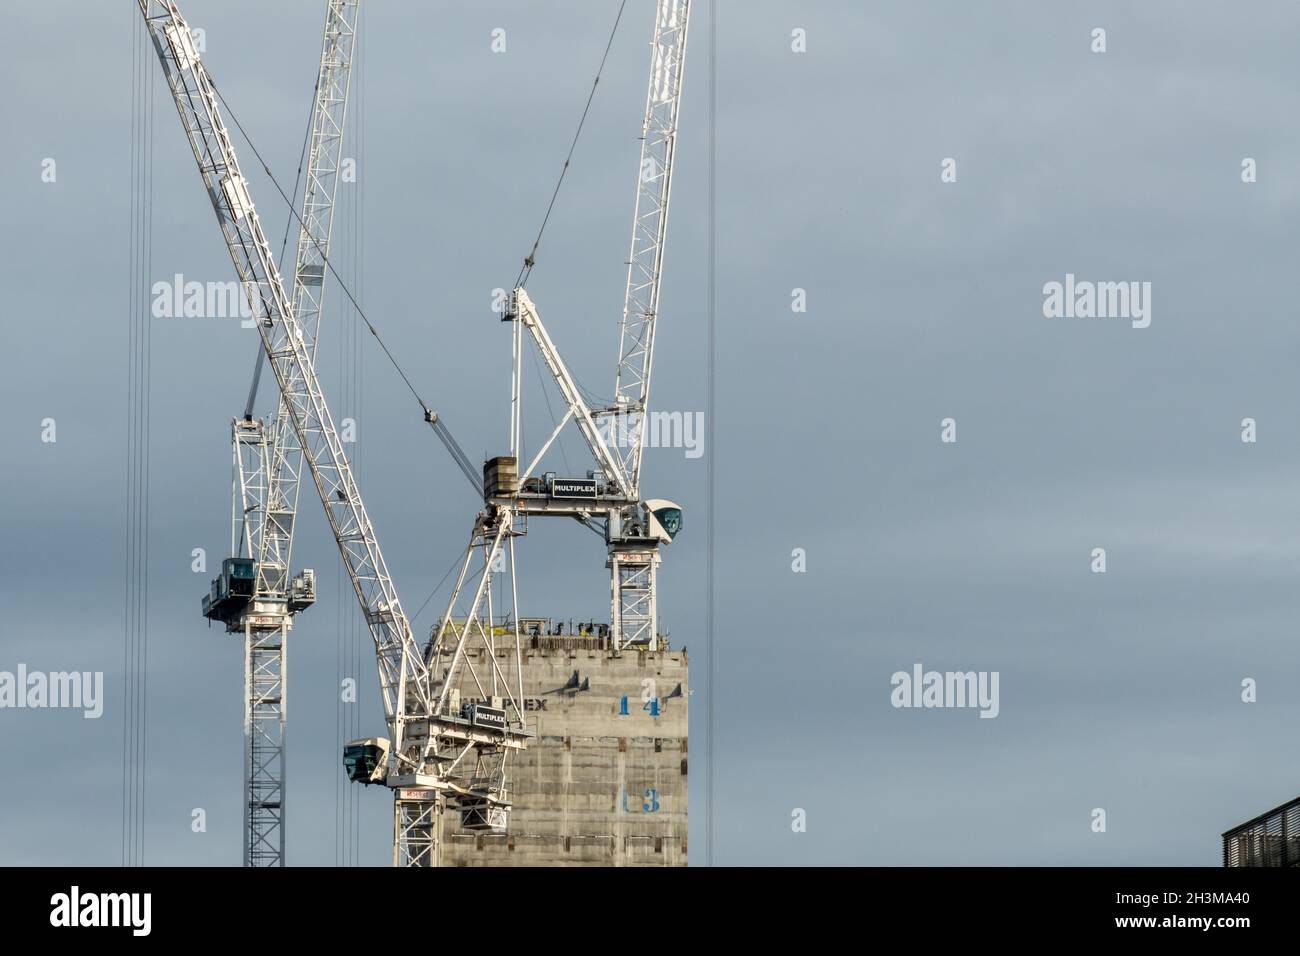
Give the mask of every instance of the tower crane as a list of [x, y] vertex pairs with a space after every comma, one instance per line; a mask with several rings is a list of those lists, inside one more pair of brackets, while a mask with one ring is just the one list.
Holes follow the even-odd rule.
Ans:
[[[344, 750], [344, 765], [353, 780], [388, 785], [394, 792], [393, 865], [436, 865], [439, 816], [448, 808], [461, 811], [463, 825], [479, 829], [502, 829], [510, 806], [505, 785], [508, 754], [526, 746], [530, 735], [525, 727], [519, 648], [516, 642], [512, 679], [510, 657], [491, 641], [486, 654], [492, 687], [500, 692], [487, 700], [462, 701], [453, 690], [468, 681], [485, 690], [484, 677], [466, 654], [471, 629], [446, 630], [426, 653], [416, 644], [317, 376], [311, 345], [278, 270], [225, 124], [220, 96], [197, 51], [186, 22], [173, 0], [137, 0], [240, 282], [244, 288], [266, 356], [299, 447], [308, 466], [374, 644], [388, 737], [350, 743]], [[224, 587], [251, 595], [257, 571], [249, 559], [231, 559], [223, 570]], [[512, 523], [509, 508], [493, 510], [484, 525], [491, 537], [486, 556], [495, 561]]]
[[[576, 519], [604, 535], [611, 574], [611, 640], [614, 650], [658, 648], [656, 578], [661, 546], [671, 541], [681, 528], [682, 508], [670, 500], [641, 498], [640, 478], [662, 270], [691, 0], [657, 0], [632, 235], [613, 404], [591, 409], [561, 357], [532, 300], [522, 286], [512, 291], [502, 321], [513, 322], [511, 453], [488, 461], [487, 472], [509, 479], [486, 482], [485, 499], [489, 507], [508, 508], [525, 521], [529, 515], [563, 515]], [[530, 463], [520, 471], [518, 461], [523, 339], [526, 330], [566, 403], [566, 412]], [[585, 478], [535, 473], [547, 451], [570, 421], [576, 424], [592, 455], [594, 467]]]
[[[265, 357], [260, 347], [244, 416], [231, 422], [234, 472], [232, 555], [253, 572], [251, 600], [234, 599], [222, 586], [226, 567], [203, 603], [203, 615], [244, 636], [245, 831], [244, 862], [247, 867], [284, 865], [286, 797], [284, 734], [287, 711], [287, 638], [297, 613], [315, 602], [314, 572], [308, 568], [290, 581], [289, 572], [302, 460], [285, 403], [279, 400], [275, 417], [269, 423], [252, 417]], [[327, 0], [324, 33], [308, 137], [306, 176], [294, 275], [292, 304], [314, 356], [324, 295], [325, 266], [331, 233], [360, 0]]]

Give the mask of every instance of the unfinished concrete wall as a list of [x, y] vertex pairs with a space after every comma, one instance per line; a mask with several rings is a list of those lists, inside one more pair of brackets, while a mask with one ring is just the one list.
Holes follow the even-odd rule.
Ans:
[[514, 804], [507, 834], [473, 833], [460, 829], [458, 813], [443, 817], [442, 866], [685, 865], [687, 858], [687, 719], [689, 692], [686, 650], [613, 654], [595, 638], [541, 637], [525, 648], [524, 691], [536, 739], [528, 750], [512, 758], [509, 793]]

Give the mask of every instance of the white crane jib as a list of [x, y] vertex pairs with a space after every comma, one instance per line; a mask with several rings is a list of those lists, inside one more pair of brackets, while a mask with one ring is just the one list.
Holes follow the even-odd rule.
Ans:
[[640, 472], [652, 368], [655, 330], [659, 299], [685, 57], [690, 0], [659, 0], [652, 46], [650, 78], [648, 86], [624, 307], [620, 330], [619, 360], [615, 384], [615, 405], [606, 411], [628, 420], [630, 437], [619, 452], [634, 498], [640, 494]]

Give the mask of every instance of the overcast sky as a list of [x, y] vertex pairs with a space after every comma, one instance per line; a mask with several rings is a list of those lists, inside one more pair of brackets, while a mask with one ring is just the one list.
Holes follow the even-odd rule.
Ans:
[[[1219, 864], [1219, 832], [1298, 794], [1296, 576], [1300, 571], [1294, 262], [1300, 243], [1300, 11], [1293, 4], [1113, 3], [717, 2], [716, 208], [708, 208], [709, 8], [695, 2], [655, 364], [654, 407], [692, 413], [706, 410], [710, 219], [716, 224], [716, 410], [698, 460], [670, 448], [646, 453], [646, 492], [682, 502], [687, 517], [660, 574], [660, 620], [691, 653], [691, 861], [726, 863], [1007, 864]], [[1, 710], [0, 863], [118, 863], [120, 853], [132, 61], [135, 0], [11, 5], [1, 38], [0, 271], [6, 293], [0, 432], [5, 478], [0, 669], [104, 671], [107, 699], [99, 721], [66, 710]], [[492, 289], [509, 286], [536, 233], [619, 4], [611, 0], [458, 4], [367, 0], [348, 143], [360, 180], [340, 193], [334, 257], [407, 372], [475, 459], [507, 448], [509, 335], [491, 311]], [[230, 319], [152, 319], [146, 862], [238, 865], [242, 822], [241, 650], [198, 614], [209, 575], [190, 572], [194, 547], [219, 562], [229, 537], [229, 419], [243, 409], [256, 335]], [[653, 2], [630, 0], [528, 288], [576, 376], [598, 394], [612, 392]], [[413, 613], [463, 547], [477, 503], [400, 382], [330, 288], [318, 364], [336, 417], [358, 419], [360, 484], [407, 609]], [[320, 601], [300, 618], [290, 652], [290, 863], [333, 864], [339, 828], [338, 677], [359, 677], [361, 733], [382, 731], [371, 657], [320, 511], [305, 494], [296, 562], [319, 570]], [[322, 1], [188, 0], [181, 9], [206, 35], [206, 64], [279, 180], [293, 182], [319, 54]], [[233, 278], [230, 262], [155, 61], [148, 64], [155, 91], [151, 280]], [[609, 613], [603, 547], [581, 528], [534, 528], [520, 556], [523, 614], [600, 619]], [[999, 672], [1000, 714], [891, 707], [891, 674], [924, 669]], [[1151, 282], [1149, 328], [1110, 318], [1045, 318], [1043, 285], [1079, 280]], [[387, 791], [355, 795], [360, 863], [385, 864], [391, 823]], [[717, 467], [714, 673], [706, 661], [706, 466]], [[249, 154], [243, 164], [268, 231], [278, 241], [287, 212]], [[544, 406], [534, 402], [529, 434], [543, 438]], [[191, 833], [192, 809], [206, 809], [208, 832]], [[1245, 417], [1257, 420], [1258, 442], [1240, 440]], [[807, 833], [791, 832], [794, 809], [807, 811]], [[956, 443], [940, 441], [943, 419], [955, 419]], [[807, 572], [792, 572], [792, 549], [805, 549]], [[45, 418], [57, 421], [57, 442], [41, 442]], [[1107, 572], [1093, 573], [1093, 549], [1106, 549]], [[427, 629], [443, 592], [415, 623]]]

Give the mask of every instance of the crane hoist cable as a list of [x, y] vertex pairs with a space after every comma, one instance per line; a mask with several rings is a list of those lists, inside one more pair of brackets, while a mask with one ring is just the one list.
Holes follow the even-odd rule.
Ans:
[[[482, 492], [481, 480], [476, 474], [467, 456], [439, 415], [426, 403], [369, 318], [315, 237], [310, 237], [325, 266], [334, 277], [342, 290], [394, 369], [422, 409], [426, 421], [432, 425], [435, 433], [478, 494]], [[305, 223], [266, 162], [219, 88], [213, 81], [213, 90], [276, 190], [301, 227], [306, 229]]]
[[591, 88], [579, 122], [536, 238], [529, 253], [525, 258], [519, 274], [515, 282], [515, 288], [525, 285], [536, 260], [536, 254], [560, 189], [568, 170], [610, 51], [626, 5], [626, 0], [622, 0]]
[[124, 552], [123, 650], [121, 866], [144, 865], [148, 771], [148, 685], [149, 665], [150, 469], [152, 389], [152, 340], [148, 289], [153, 255], [154, 185], [153, 145], [156, 86], [150, 78], [144, 37], [133, 17], [129, 181], [127, 346], [126, 477]]

